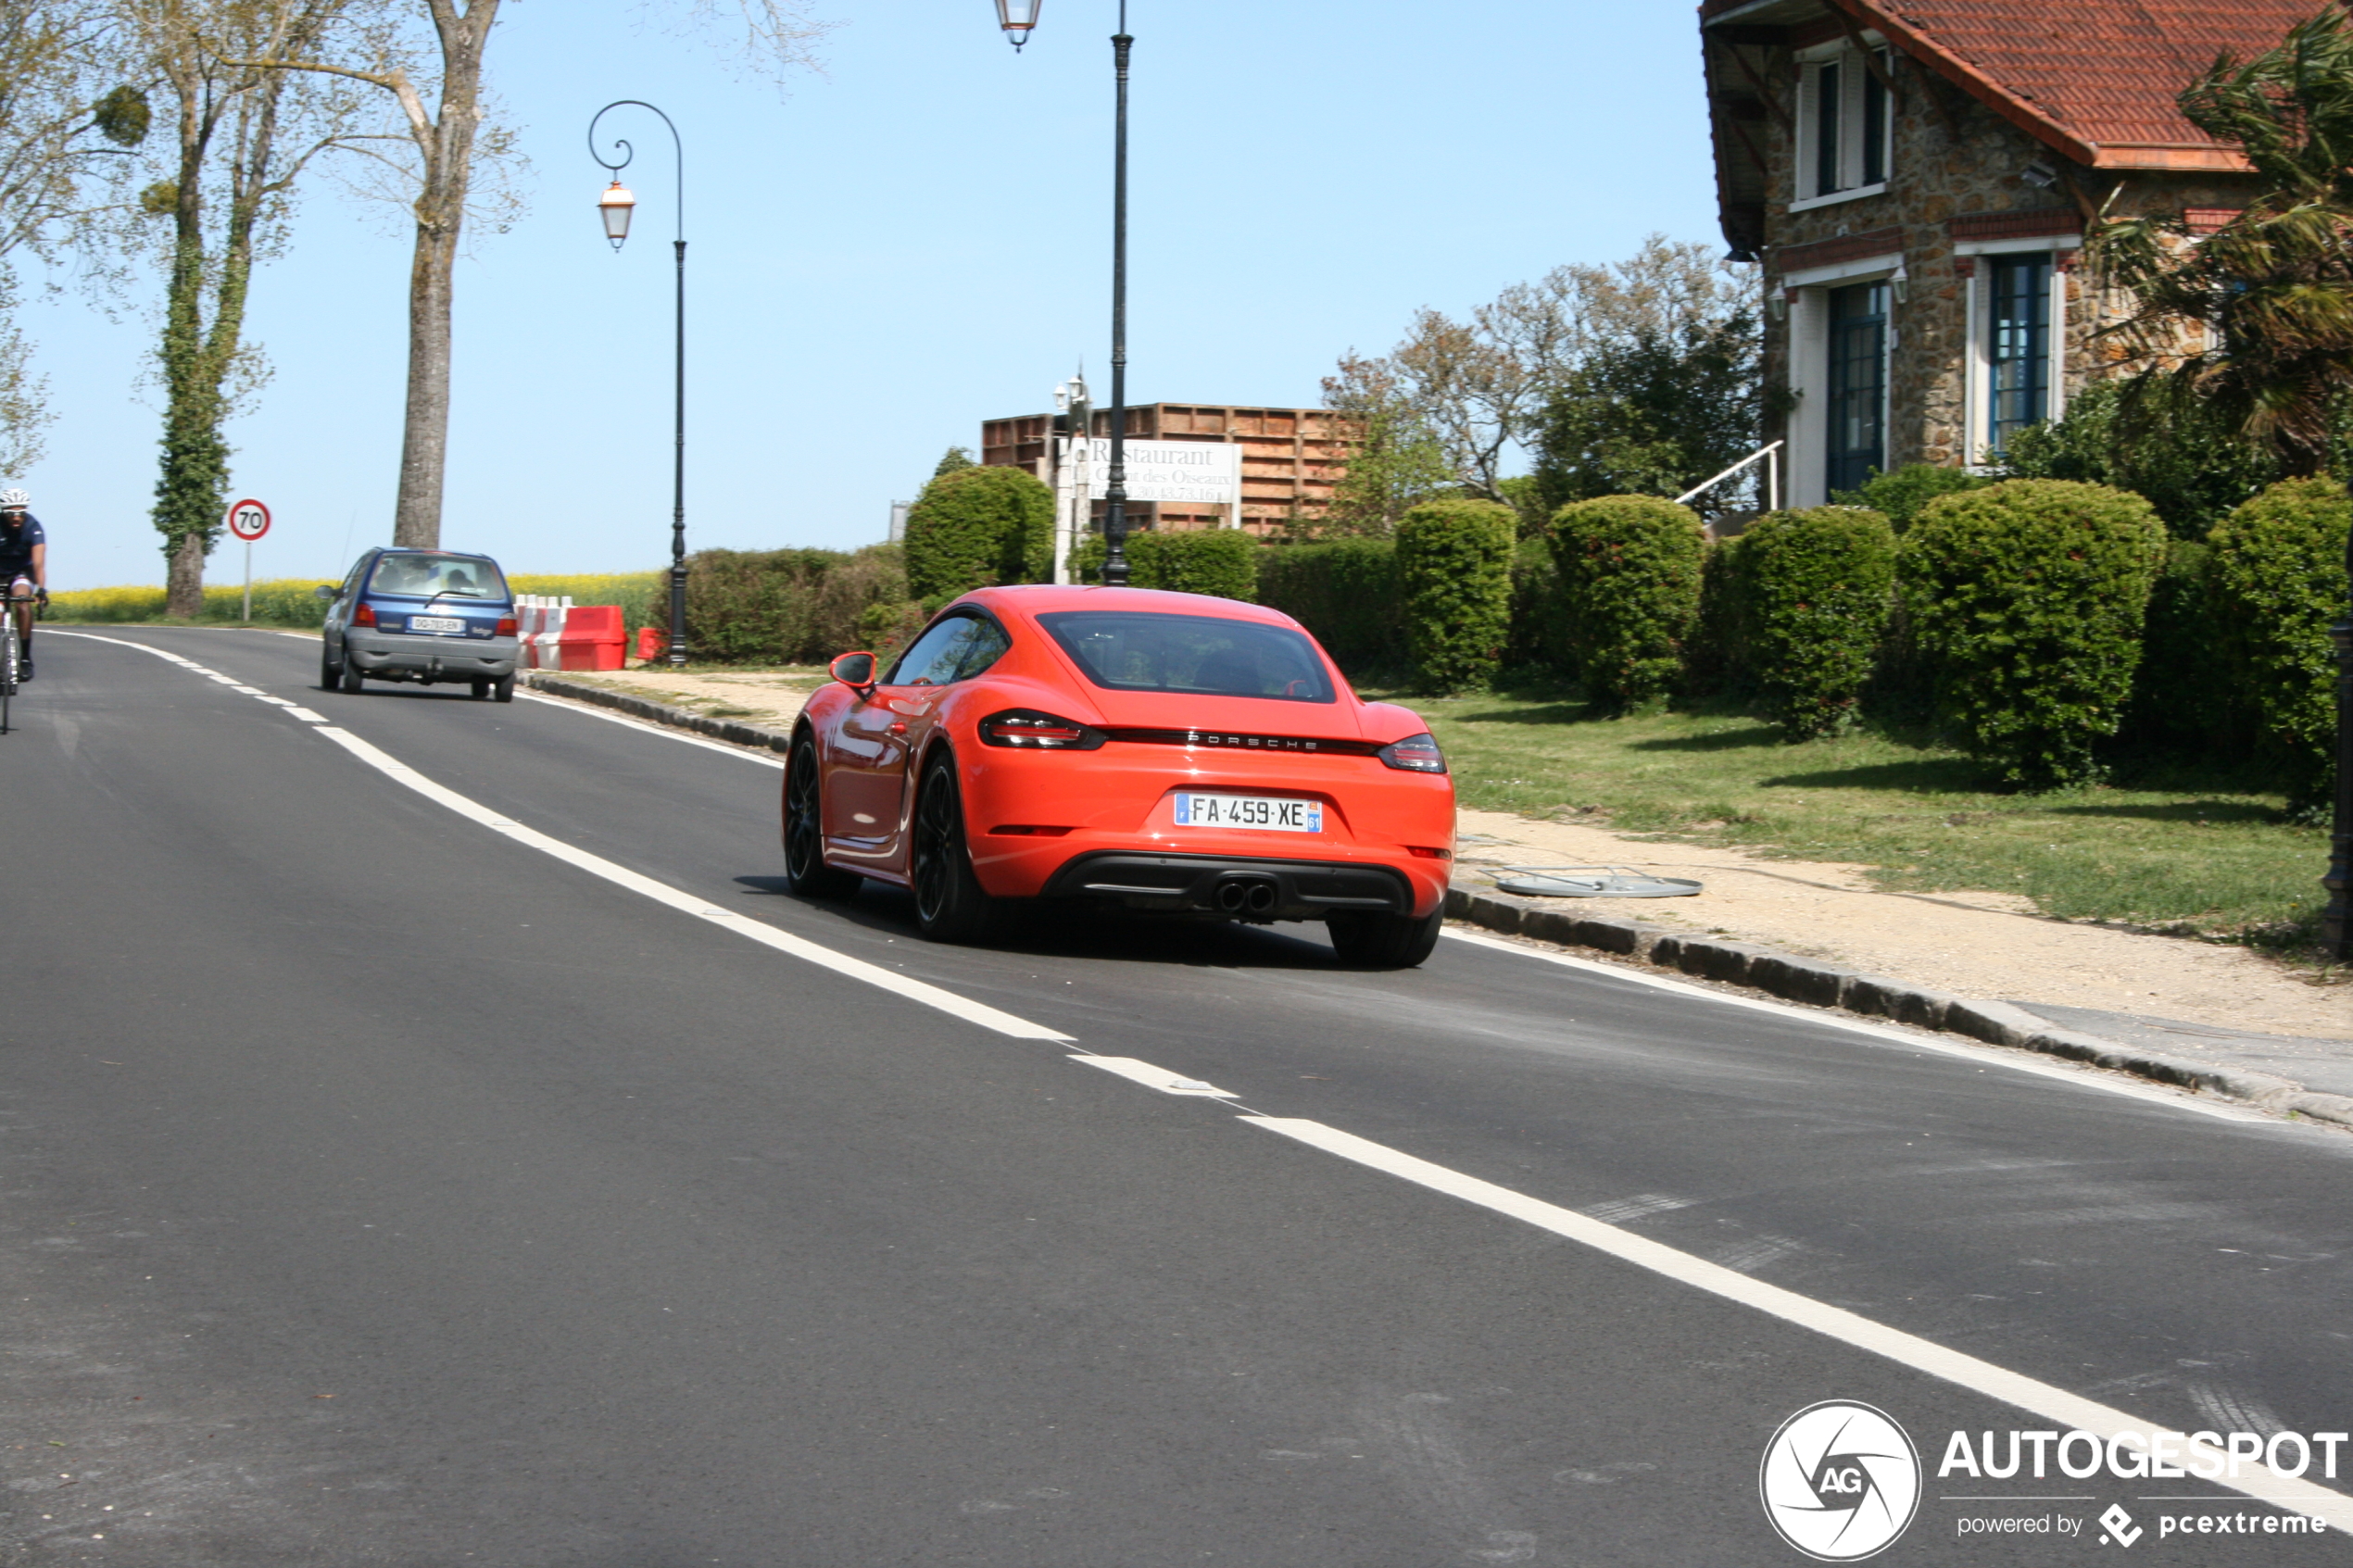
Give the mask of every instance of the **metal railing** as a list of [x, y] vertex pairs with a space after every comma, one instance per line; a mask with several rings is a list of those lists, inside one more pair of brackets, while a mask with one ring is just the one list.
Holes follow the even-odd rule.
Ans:
[[1783, 440], [1775, 440], [1708, 480], [1676, 498], [1678, 504], [1684, 504], [1745, 470], [1761, 458], [1767, 461], [1767, 512], [1780, 510], [1779, 453], [1784, 445]]

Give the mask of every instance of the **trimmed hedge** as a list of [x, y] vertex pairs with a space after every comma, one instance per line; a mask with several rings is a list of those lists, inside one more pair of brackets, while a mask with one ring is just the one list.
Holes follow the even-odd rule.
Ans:
[[2347, 544], [2353, 528], [2353, 500], [2334, 479], [2316, 478], [2278, 483], [2233, 510], [2210, 533], [2209, 581], [2236, 688], [2249, 704], [2262, 752], [2280, 768], [2292, 811], [2322, 807], [2333, 793], [2336, 665], [2329, 627], [2345, 611]]
[[860, 646], [870, 606], [894, 606], [909, 597], [900, 548], [880, 545], [852, 554], [814, 548], [753, 552], [711, 549], [688, 557], [687, 609], [690, 651], [699, 662], [816, 663]]
[[[1256, 603], [1260, 546], [1254, 537], [1239, 528], [1213, 530], [1129, 533], [1125, 546], [1130, 571], [1130, 587], [1201, 594]], [[1107, 547], [1101, 534], [1090, 536], [1072, 558], [1072, 576], [1082, 583], [1099, 583]]]
[[1315, 544], [1265, 546], [1258, 571], [1258, 601], [1283, 611], [1303, 625], [1342, 668], [1353, 673], [1397, 664], [1404, 644], [1403, 602], [1392, 540], [1366, 537]]
[[1668, 499], [1648, 496], [1610, 496], [1568, 503], [1554, 515], [1551, 544], [1572, 619], [1570, 645], [1589, 696], [1629, 706], [1667, 693], [1679, 677], [1683, 648], [1695, 625], [1706, 542], [1697, 513]]
[[1887, 517], [1860, 507], [1831, 506], [1769, 514], [1747, 529], [1728, 558], [1736, 585], [1738, 637], [1765, 712], [1793, 741], [1838, 733], [1852, 726], [1892, 608], [1897, 540]]
[[2107, 487], [2065, 481], [2019, 480], [1939, 497], [1925, 508], [1899, 547], [1898, 579], [1914, 637], [1938, 669], [1942, 708], [1960, 727], [1966, 746], [2013, 787], [2047, 790], [2097, 779], [2095, 746], [2118, 732], [2141, 652], [2141, 629], [2163, 549], [2164, 527], [2145, 499]]
[[1517, 531], [1517, 512], [1502, 503], [1474, 499], [1428, 501], [1406, 511], [1395, 530], [1397, 572], [1404, 608], [1407, 650], [1421, 686], [1436, 694], [1480, 688], [1491, 683], [1509, 636], [1513, 562]]
[[1572, 628], [1555, 562], [1548, 548], [1518, 549], [1513, 561], [1510, 630], [1504, 659], [1507, 672], [1563, 679], [1574, 677], [1575, 662], [1570, 642]]
[[939, 603], [975, 587], [1051, 580], [1054, 493], [1026, 470], [1008, 466], [979, 466], [950, 470], [928, 482], [909, 513], [904, 532], [905, 571], [912, 597]]
[[2143, 653], [2120, 739], [2134, 746], [2157, 750], [2212, 748], [2250, 749], [2255, 740], [2229, 664], [2227, 632], [2218, 617], [2210, 583], [2212, 552], [2207, 545], [2176, 537], [2169, 539], [2144, 621]]
[[1693, 631], [1684, 646], [1683, 686], [1688, 693], [1706, 696], [1729, 691], [1753, 696], [1755, 687], [1743, 622], [1738, 568], [1742, 534], [1710, 541], [1703, 562], [1699, 602]]

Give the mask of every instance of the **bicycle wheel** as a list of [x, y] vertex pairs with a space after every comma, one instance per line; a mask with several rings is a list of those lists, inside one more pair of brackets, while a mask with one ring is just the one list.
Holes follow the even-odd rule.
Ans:
[[0, 621], [5, 621], [5, 625], [0, 625], [0, 735], [9, 733], [9, 706], [19, 684], [20, 650], [18, 633], [12, 613], [0, 609]]

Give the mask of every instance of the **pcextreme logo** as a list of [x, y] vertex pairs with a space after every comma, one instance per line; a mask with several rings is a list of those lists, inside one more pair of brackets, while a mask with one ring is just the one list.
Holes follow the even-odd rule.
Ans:
[[1833, 1399], [1807, 1407], [1785, 1421], [1767, 1446], [1760, 1468], [1759, 1491], [1768, 1519], [1788, 1545], [1816, 1561], [1843, 1562], [1869, 1558], [1897, 1540], [1911, 1523], [1920, 1499], [1922, 1469], [1917, 1449], [1899, 1424], [1874, 1406]]

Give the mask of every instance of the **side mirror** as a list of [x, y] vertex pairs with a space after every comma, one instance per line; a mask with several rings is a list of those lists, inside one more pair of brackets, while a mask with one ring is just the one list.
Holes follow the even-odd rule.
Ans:
[[314, 596], [323, 602], [333, 603], [339, 596], [339, 587], [335, 584], [321, 583], [314, 588]]
[[857, 651], [839, 655], [829, 664], [829, 673], [833, 679], [856, 688], [868, 691], [875, 684], [876, 659], [872, 652]]

